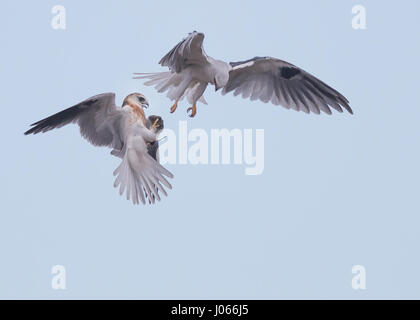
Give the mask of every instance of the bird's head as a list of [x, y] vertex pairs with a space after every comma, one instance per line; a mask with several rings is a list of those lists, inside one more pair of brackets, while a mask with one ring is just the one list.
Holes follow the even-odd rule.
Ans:
[[134, 105], [138, 106], [142, 108], [148, 108], [149, 106], [149, 104], [145, 96], [139, 93], [133, 93], [129, 95], [124, 99], [123, 105]]

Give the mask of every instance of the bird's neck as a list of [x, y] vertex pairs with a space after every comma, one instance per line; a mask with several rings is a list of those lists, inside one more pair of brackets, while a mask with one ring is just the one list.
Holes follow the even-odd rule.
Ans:
[[122, 105], [130, 107], [135, 115], [141, 120], [144, 126], [146, 126], [146, 121], [145, 114], [142, 107], [128, 99], [127, 100], [123, 102], [125, 103]]

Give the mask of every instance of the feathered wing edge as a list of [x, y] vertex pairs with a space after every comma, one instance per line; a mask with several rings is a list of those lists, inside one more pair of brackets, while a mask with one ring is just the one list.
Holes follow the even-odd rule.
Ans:
[[115, 100], [115, 93], [103, 93], [87, 99], [71, 107], [43, 119], [32, 124], [32, 128], [26, 131], [24, 135], [43, 133], [54, 129], [59, 128], [71, 123], [78, 123], [81, 135], [92, 144], [96, 146], [109, 146], [115, 148], [122, 149], [122, 144], [121, 137], [113, 129], [117, 123], [121, 120], [121, 108], [116, 109]]
[[94, 103], [98, 100], [90, 100], [92, 101], [83, 102], [71, 107], [31, 124], [32, 128], [28, 130], [23, 134], [27, 135], [32, 134], [36, 134], [41, 132], [43, 133], [51, 130], [57, 128], [61, 127], [76, 121], [81, 114], [87, 111], [85, 107]]

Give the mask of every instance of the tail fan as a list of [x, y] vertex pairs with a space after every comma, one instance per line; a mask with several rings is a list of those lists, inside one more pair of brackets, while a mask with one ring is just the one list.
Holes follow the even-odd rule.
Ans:
[[161, 200], [159, 192], [165, 196], [167, 196], [167, 192], [164, 188], [172, 189], [171, 185], [164, 176], [169, 178], [173, 178], [172, 174], [147, 154], [142, 155], [137, 153], [136, 150], [130, 148], [126, 150], [121, 163], [114, 172], [116, 179], [114, 183], [114, 187], [119, 187], [119, 192], [121, 196], [125, 191], [126, 193], [127, 200], [131, 200], [134, 204], [139, 204], [139, 201], [146, 205], [146, 196], [149, 200], [149, 203], [155, 203], [155, 199], [159, 201]]

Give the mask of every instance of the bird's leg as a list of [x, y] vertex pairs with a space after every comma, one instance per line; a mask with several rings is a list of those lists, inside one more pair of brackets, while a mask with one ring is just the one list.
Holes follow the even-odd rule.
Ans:
[[175, 112], [176, 108], [177, 110], [178, 100], [175, 100], [175, 102], [170, 109], [171, 114], [172, 113]]
[[193, 106], [187, 109], [187, 112], [191, 111], [190, 117], [194, 117], [196, 115], [197, 111], [196, 103], [194, 103]]

